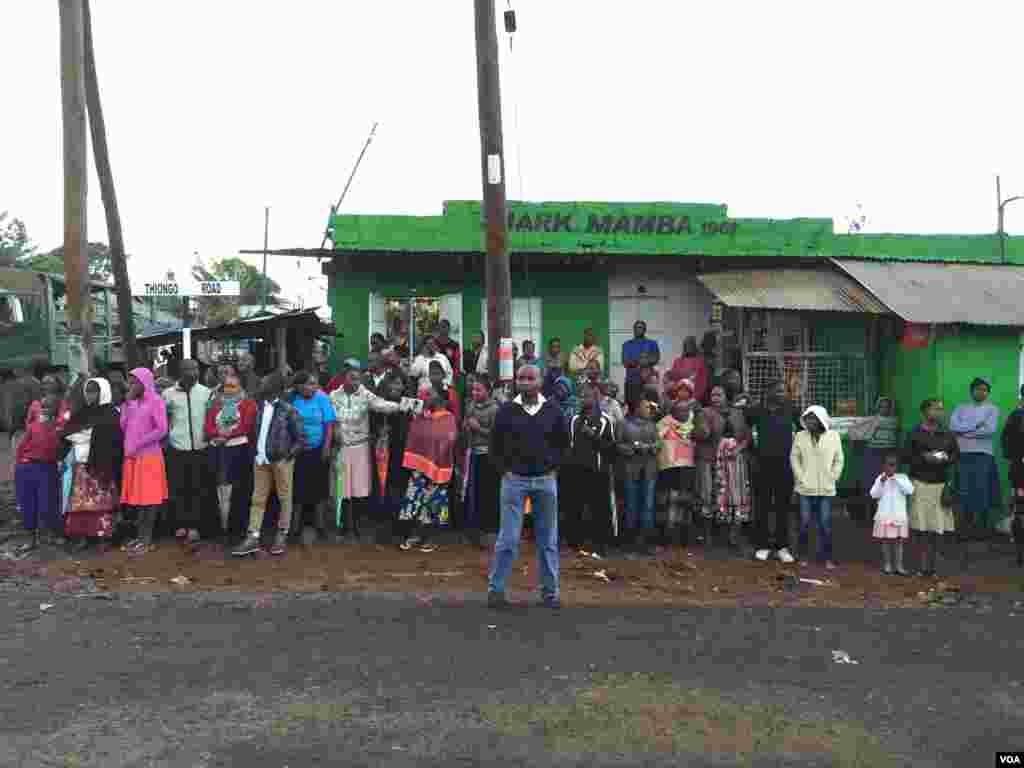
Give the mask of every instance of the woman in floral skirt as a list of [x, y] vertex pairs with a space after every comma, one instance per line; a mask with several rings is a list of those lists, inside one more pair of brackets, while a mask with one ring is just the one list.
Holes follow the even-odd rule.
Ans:
[[98, 539], [102, 544], [111, 538], [114, 530], [114, 514], [119, 504], [117, 483], [123, 455], [123, 437], [118, 417], [113, 408], [111, 388], [106, 379], [92, 378], [87, 381], [84, 388], [82, 405], [72, 414], [63, 429], [64, 439], [69, 448], [65, 461], [72, 464], [72, 480], [64, 525], [65, 533], [75, 550], [85, 550], [90, 539]]
[[416, 525], [412, 535], [400, 546], [404, 551], [418, 547], [423, 552], [432, 552], [435, 548], [425, 540], [430, 527], [448, 527], [450, 514], [449, 486], [453, 473], [454, 448], [457, 437], [457, 422], [449, 409], [447, 397], [436, 387], [429, 390], [421, 389], [420, 396], [426, 403], [422, 413], [413, 419], [407, 441], [403, 465], [412, 472], [399, 515], [400, 521], [409, 521]]

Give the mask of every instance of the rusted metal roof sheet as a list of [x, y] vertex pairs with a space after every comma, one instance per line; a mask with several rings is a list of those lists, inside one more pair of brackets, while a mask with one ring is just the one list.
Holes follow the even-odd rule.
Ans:
[[964, 324], [994, 326], [1024, 326], [1024, 266], [1005, 265], [904, 262], [873, 262], [834, 260], [834, 264], [876, 296], [907, 322], [926, 324]]
[[826, 266], [821, 269], [776, 269], [729, 271], [701, 275], [697, 278], [727, 306], [755, 309], [799, 310], [842, 312], [882, 315], [892, 314], [888, 307], [846, 275]]

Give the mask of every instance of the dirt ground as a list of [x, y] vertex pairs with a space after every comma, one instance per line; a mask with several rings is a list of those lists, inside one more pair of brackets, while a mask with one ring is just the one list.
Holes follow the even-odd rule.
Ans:
[[[998, 569], [998, 573], [954, 575], [939, 580], [916, 577], [883, 576], [874, 563], [852, 562], [828, 573], [818, 567], [711, 557], [707, 560], [701, 547], [660, 549], [657, 558], [633, 561], [616, 558], [599, 561], [563, 549], [561, 588], [564, 602], [575, 605], [660, 604], [679, 606], [909, 607], [922, 605], [945, 593], [1015, 593], [1024, 590], [1024, 574], [1012, 567]], [[377, 592], [418, 593], [424, 601], [439, 596], [456, 601], [485, 589], [490, 553], [468, 545], [447, 545], [430, 554], [400, 552], [397, 548], [367, 544], [292, 546], [284, 558], [230, 559], [218, 545], [207, 545], [194, 554], [176, 543], [165, 543], [137, 560], [118, 550], [83, 561], [57, 560], [43, 566], [50, 581], [80, 578], [94, 579], [98, 589], [119, 592], [235, 591], [249, 593], [296, 592]], [[539, 577], [532, 543], [525, 542], [509, 586], [513, 601], [535, 600]]]

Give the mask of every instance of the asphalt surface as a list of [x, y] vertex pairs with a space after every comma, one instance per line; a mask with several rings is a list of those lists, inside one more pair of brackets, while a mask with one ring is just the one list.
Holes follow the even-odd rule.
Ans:
[[[495, 615], [476, 596], [423, 598], [343, 595], [169, 595], [95, 596], [87, 584], [68, 588], [10, 576], [0, 581], [0, 766], [168, 766], [414, 766], [721, 765], [702, 756], [579, 756], [550, 754], [541, 739], [501, 737], [477, 712], [485, 703], [559, 700], [603, 672], [666, 673], [683, 685], [718, 691], [726, 700], [783, 705], [794, 717], [823, 716], [864, 724], [902, 764], [920, 766], [989, 766], [997, 749], [1024, 749], [1024, 666], [1021, 662], [1024, 611], [1007, 596], [980, 605], [887, 612], [831, 609], [764, 610], [565, 607], [556, 615], [538, 606]], [[845, 650], [858, 664], [834, 664], [833, 650]], [[755, 765], [828, 765], [814, 762], [755, 761]]]

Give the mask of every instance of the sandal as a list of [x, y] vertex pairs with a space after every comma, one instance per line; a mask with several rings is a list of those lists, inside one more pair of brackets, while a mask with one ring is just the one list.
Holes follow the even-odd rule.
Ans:
[[137, 540], [128, 545], [127, 551], [130, 556], [141, 556], [154, 550], [153, 545], [148, 545], [144, 542], [140, 540]]

